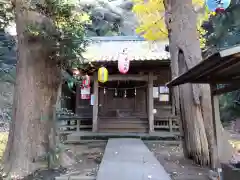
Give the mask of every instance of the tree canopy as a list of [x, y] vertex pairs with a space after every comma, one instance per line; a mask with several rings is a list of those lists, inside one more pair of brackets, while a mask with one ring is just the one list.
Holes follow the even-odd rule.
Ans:
[[206, 45], [209, 47], [213, 47], [219, 49], [225, 48], [228, 47], [233, 46], [240, 43], [240, 20], [239, 16], [240, 8], [240, 1], [238, 0], [232, 0], [229, 8], [227, 8], [224, 12], [218, 13], [214, 16], [210, 16], [208, 20], [203, 22], [202, 26], [206, 33], [205, 32], [204, 37], [206, 40]]
[[[87, 40], [85, 38], [85, 27], [92, 23], [87, 13], [80, 9], [74, 3], [68, 2], [64, 0], [46, 0], [45, 4], [37, 3], [32, 3], [29, 11], [34, 11], [48, 17], [48, 20], [41, 24], [36, 23], [34, 24], [30, 23], [28, 27], [26, 27], [26, 31], [29, 35], [29, 41], [33, 41], [43, 39], [48, 42], [49, 48], [53, 49], [56, 53], [52, 55], [55, 57], [48, 57], [51, 58], [57, 58], [60, 66], [64, 69], [75, 67], [82, 68], [87, 65], [83, 65], [84, 59], [81, 54], [85, 51], [85, 48], [87, 44]], [[0, 55], [1, 59], [0, 64], [0, 80], [9, 82], [13, 83], [15, 80], [16, 72], [15, 68], [16, 62], [16, 44], [15, 37], [8, 33], [7, 29], [16, 28], [8, 25], [14, 25], [14, 5], [9, 1], [1, 0], [4, 2], [0, 4], [0, 17], [1, 21], [0, 26], [1, 26], [0, 31], [1, 44], [0, 45]]]
[[[138, 0], [134, 0], [135, 4], [133, 8], [133, 10], [137, 16], [139, 20], [140, 25], [136, 30], [137, 34], [138, 34], [142, 35], [145, 39], [153, 41], [156, 40], [163, 40], [168, 38], [168, 31], [166, 27], [165, 20], [165, 13], [164, 0], [156, 0], [150, 1]], [[197, 26], [199, 34], [200, 41], [201, 43], [201, 47], [205, 47], [205, 43], [206, 39], [201, 36], [205, 33], [205, 31], [201, 26], [203, 21], [207, 20], [210, 16], [211, 12], [206, 8], [204, 0], [192, 0], [193, 5], [194, 9], [198, 16], [198, 21]], [[188, 7], [191, 8], [193, 7]]]
[[[218, 13], [214, 16], [210, 16], [208, 20], [203, 22], [202, 27], [205, 31], [205, 34], [203, 36], [206, 40], [206, 47], [209, 48], [216, 49], [217, 51], [240, 44], [240, 20], [239, 16], [240, 8], [240, 0], [232, 0], [230, 6], [224, 12]], [[232, 92], [220, 96], [220, 106], [221, 120], [227, 122], [235, 119], [240, 116], [239, 112], [240, 108], [240, 102], [239, 104], [240, 96], [240, 92], [239, 90]]]

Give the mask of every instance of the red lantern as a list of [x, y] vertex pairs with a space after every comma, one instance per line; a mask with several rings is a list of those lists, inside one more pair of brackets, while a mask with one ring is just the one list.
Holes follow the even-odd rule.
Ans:
[[87, 74], [83, 79], [82, 83], [82, 87], [90, 87], [90, 78]]
[[90, 77], [87, 75], [83, 77], [81, 89], [81, 99], [90, 99]]
[[218, 8], [216, 8], [215, 12], [218, 13], [222, 13], [226, 10], [224, 8], [220, 7]]
[[126, 54], [121, 54], [119, 55], [118, 64], [118, 69], [120, 73], [125, 74], [128, 72], [130, 64], [130, 60], [128, 58]]

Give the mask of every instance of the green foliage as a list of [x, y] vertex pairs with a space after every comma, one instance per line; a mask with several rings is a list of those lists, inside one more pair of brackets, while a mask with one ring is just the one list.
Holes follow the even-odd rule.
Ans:
[[[209, 48], [219, 50], [240, 44], [240, 0], [231, 0], [231, 6], [222, 13], [216, 13], [216, 15], [211, 15], [208, 21], [204, 22], [201, 27], [207, 32], [203, 35], [206, 40], [206, 47]], [[233, 91], [235, 92], [228, 93], [220, 96], [220, 113], [222, 121], [229, 121], [234, 120], [238, 117], [240, 117], [240, 102], [239, 104], [240, 91]]]
[[[62, 0], [45, 0], [44, 4], [36, 2], [31, 4], [31, 5], [27, 11], [33, 11], [41, 15], [45, 18], [44, 23], [40, 23], [36, 22], [33, 24], [29, 24], [26, 28], [26, 32], [28, 32], [30, 40], [44, 40], [55, 53], [49, 58], [54, 58], [59, 60], [59, 64], [64, 68], [71, 68], [73, 67], [84, 68], [83, 65], [84, 59], [82, 56], [82, 51], [83, 53], [88, 42], [84, 39], [85, 35], [85, 26], [91, 22], [85, 12], [78, 10], [74, 5], [66, 3], [66, 1]], [[3, 2], [0, 6], [0, 18], [1, 20], [0, 25], [3, 29], [10, 23], [14, 21], [14, 6], [8, 2], [10, 1]]]
[[216, 13], [216, 15], [215, 16], [211, 16], [208, 21], [203, 23], [202, 27], [206, 30], [206, 34], [203, 35], [206, 39], [206, 43], [207, 47], [214, 47], [218, 49], [227, 48], [225, 47], [233, 46], [240, 43], [240, 4], [239, 0], [232, 0], [231, 5], [230, 7], [225, 10], [225, 12], [221, 13]]
[[[84, 52], [87, 45], [87, 41], [85, 39], [85, 27], [88, 25], [92, 25], [88, 15], [83, 11], [74, 5], [68, 3], [64, 0], [45, 0], [44, 3], [39, 3], [39, 1], [32, 1], [31, 6], [26, 10], [35, 12], [41, 15], [44, 19], [44, 23], [35, 22], [30, 24], [26, 27], [26, 31], [29, 37], [29, 41], [44, 41], [44, 43], [48, 45], [47, 49], [51, 49], [53, 53], [49, 59], [57, 60], [57, 65], [61, 66], [62, 69], [69, 69], [74, 68], [85, 69], [88, 64], [84, 63], [84, 59], [81, 54]], [[16, 74], [15, 71], [15, 63], [7, 66], [4, 64], [9, 64], [8, 60], [9, 51], [15, 47], [15, 42], [12, 38], [6, 37], [3, 41], [0, 37], [0, 57], [8, 57], [6, 58], [1, 58], [0, 63], [0, 80], [14, 83]], [[0, 4], [0, 26], [2, 27], [0, 30], [6, 36], [4, 30], [10, 23], [14, 22], [14, 7], [10, 1], [2, 0], [1, 1], [5, 2]], [[67, 81], [70, 85], [71, 89], [74, 83], [81, 83], [81, 79], [76, 79], [70, 76], [65, 77], [62, 71], [63, 80]]]
[[235, 120], [238, 117], [240, 117], [240, 90], [232, 92], [231, 92], [220, 96], [220, 110], [221, 120], [226, 122], [227, 121]]
[[50, 18], [53, 22], [53, 24], [47, 23], [48, 24], [41, 23], [43, 24], [32, 24], [27, 28], [33, 37], [35, 36], [39, 37], [44, 38], [44, 40], [49, 42], [53, 49], [56, 50], [56, 54], [54, 54], [55, 58], [59, 59], [63, 68], [75, 67], [79, 68], [83, 68], [83, 63], [84, 59], [82, 56], [82, 51], [83, 53], [88, 42], [84, 39], [85, 35], [85, 25], [90, 23], [88, 16], [82, 11], [77, 11], [75, 6], [67, 3], [63, 0], [45, 0], [45, 4], [36, 3], [32, 6], [32, 10], [36, 11], [41, 14], [48, 18]]
[[14, 20], [14, 16], [13, 9], [14, 6], [12, 5], [10, 0], [0, 0], [0, 28], [2, 29], [8, 25], [10, 25], [8, 24]]

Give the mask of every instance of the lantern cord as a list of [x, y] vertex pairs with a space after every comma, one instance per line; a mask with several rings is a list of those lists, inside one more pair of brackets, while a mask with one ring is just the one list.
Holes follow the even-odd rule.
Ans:
[[147, 85], [143, 85], [145, 86], [140, 86], [128, 88], [110, 88], [99, 86], [99, 88], [103, 88], [104, 90], [104, 88], [108, 90], [122, 89], [125, 90], [138, 89], [147, 87]]

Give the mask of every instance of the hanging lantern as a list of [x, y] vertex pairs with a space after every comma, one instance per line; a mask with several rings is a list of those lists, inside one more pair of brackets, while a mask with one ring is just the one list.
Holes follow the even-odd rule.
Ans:
[[98, 69], [98, 81], [102, 83], [104, 83], [108, 81], [108, 70], [104, 67], [102, 67]]
[[87, 75], [83, 77], [82, 86], [85, 87], [90, 87], [90, 77]]
[[121, 54], [119, 55], [118, 64], [118, 69], [120, 73], [125, 74], [128, 72], [130, 64], [130, 60], [128, 58], [126, 54]]
[[206, 4], [208, 9], [213, 12], [222, 12], [226, 10], [224, 9], [226, 9], [230, 6], [231, 0], [206, 0]]

